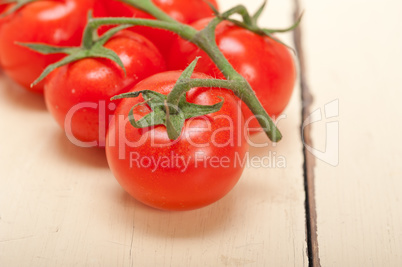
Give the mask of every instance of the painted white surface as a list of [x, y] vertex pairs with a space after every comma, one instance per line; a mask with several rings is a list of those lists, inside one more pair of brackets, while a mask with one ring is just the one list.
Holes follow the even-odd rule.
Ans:
[[324, 120], [314, 124], [312, 136], [316, 147], [323, 151], [325, 146], [326, 122], [339, 122], [339, 166], [333, 167], [317, 159], [315, 174], [319, 249], [322, 266], [402, 266], [402, 209], [401, 205], [402, 185], [402, 149], [400, 120], [402, 116], [401, 100], [402, 96], [402, 83], [401, 79], [402, 67], [402, 2], [389, 0], [385, 1], [348, 0], [334, 1], [303, 0], [306, 14], [303, 24], [310, 87], [315, 99], [312, 111], [334, 100], [339, 99], [339, 117]]

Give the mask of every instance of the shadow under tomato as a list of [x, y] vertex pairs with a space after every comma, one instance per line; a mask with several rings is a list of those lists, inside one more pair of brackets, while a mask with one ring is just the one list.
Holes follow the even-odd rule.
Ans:
[[[124, 232], [133, 229], [133, 235], [137, 240], [141, 240], [142, 236], [152, 236], [158, 238], [157, 240], [165, 240], [165, 238], [182, 239], [198, 239], [200, 242], [209, 236], [219, 235], [223, 234], [234, 227], [242, 227], [246, 221], [256, 221], [261, 220], [262, 214], [255, 211], [256, 207], [261, 210], [261, 205], [265, 206], [264, 210], [268, 212], [275, 206], [287, 205], [291, 202], [295, 201], [299, 201], [295, 187], [291, 189], [286, 181], [279, 181], [275, 178], [254, 179], [246, 174], [229, 194], [215, 203], [206, 207], [200, 209], [189, 211], [163, 211], [149, 207], [136, 200], [118, 186], [112, 188], [108, 188], [108, 196], [112, 202], [112, 208], [107, 213], [97, 214], [98, 218], [97, 221], [106, 221], [102, 217], [123, 219], [126, 222], [119, 225], [130, 228], [120, 230]], [[263, 216], [270, 216], [266, 214]]]
[[1, 96], [9, 103], [17, 108], [22, 108], [31, 111], [36, 111], [43, 112], [47, 111], [43, 95], [30, 92], [23, 88], [17, 84], [3, 73], [0, 72], [1, 86]]
[[[250, 158], [257, 156], [257, 157], [266, 156], [269, 151], [273, 151], [277, 152], [286, 151], [289, 146], [293, 143], [286, 140], [290, 138], [291, 134], [290, 136], [291, 131], [294, 131], [294, 126], [299, 122], [295, 122], [292, 118], [290, 118], [283, 120], [278, 123], [278, 127], [282, 133], [283, 137], [281, 141], [277, 143], [271, 142], [264, 132], [262, 132], [249, 136], [249, 148]], [[301, 138], [300, 135], [297, 135], [297, 138]]]
[[[115, 196], [111, 201], [116, 201], [113, 205], [117, 205], [124, 208], [129, 213], [130, 222], [133, 226], [136, 232], [163, 238], [167, 237], [182, 238], [201, 238], [223, 230], [228, 227], [231, 222], [233, 207], [233, 196], [228, 195], [216, 203], [200, 209], [187, 211], [165, 211], [156, 209], [148, 206], [136, 200], [127, 193], [121, 188], [116, 188], [115, 193], [110, 196]], [[115, 210], [117, 217], [120, 212]]]
[[59, 154], [58, 157], [62, 160], [70, 162], [74, 165], [81, 166], [89, 166], [95, 168], [108, 168], [108, 164], [106, 158], [105, 150], [100, 148], [87, 148], [79, 147], [71, 143], [66, 136], [64, 132], [60, 129], [56, 129], [57, 126], [55, 124], [54, 135], [54, 139], [53, 141]]

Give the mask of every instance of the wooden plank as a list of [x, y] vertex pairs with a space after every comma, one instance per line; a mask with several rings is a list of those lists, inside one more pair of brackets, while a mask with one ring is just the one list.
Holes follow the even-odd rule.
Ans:
[[[186, 212], [163, 212], [149, 208], [135, 201], [122, 190], [109, 171], [103, 150], [83, 149], [70, 144], [46, 110], [41, 97], [27, 93], [2, 75], [0, 82], [0, 266], [246, 266], [308, 266], [305, 226], [302, 144], [299, 137], [300, 116], [300, 88], [296, 89], [286, 115], [279, 125], [286, 137], [277, 146], [250, 150], [250, 157], [270, 156], [286, 162], [286, 167], [258, 168], [248, 167], [240, 182], [228, 196], [215, 204], [199, 210]], [[261, 24], [282, 27], [292, 24], [292, 2], [270, 1], [270, 9], [262, 18]], [[243, 1], [221, 1], [221, 8], [225, 9]], [[255, 10], [260, 3], [248, 1], [245, 5]], [[255, 139], [262, 141], [267, 140], [261, 135]], [[285, 39], [291, 41], [291, 33]]]
[[[400, 73], [402, 69], [402, 43], [401, 20], [402, 2], [389, 0], [380, 2], [352, 0], [330, 1], [304, 0], [305, 18], [302, 26], [305, 34], [304, 45], [306, 54], [310, 88], [315, 99], [310, 111], [318, 109], [322, 110], [322, 120], [311, 125], [314, 148], [327, 152], [318, 156], [315, 170], [318, 238], [321, 264], [325, 266], [402, 266], [402, 209], [400, 205], [402, 190], [402, 142], [398, 139], [402, 134], [398, 119], [402, 117], [400, 101], [402, 97]], [[330, 147], [339, 141], [339, 147], [334, 150]], [[332, 109], [334, 117], [329, 116]]]

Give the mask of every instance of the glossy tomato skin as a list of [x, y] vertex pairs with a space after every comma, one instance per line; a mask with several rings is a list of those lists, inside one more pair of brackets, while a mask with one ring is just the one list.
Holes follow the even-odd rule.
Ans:
[[[286, 107], [292, 94], [295, 83], [296, 76], [296, 72], [294, 60], [288, 48], [268, 37], [263, 37], [225, 21], [218, 25], [216, 32], [216, 37], [217, 45], [232, 65], [250, 84], [262, 104], [270, 115], [275, 117], [281, 114]], [[178, 38], [173, 44], [168, 59], [168, 69], [173, 70], [184, 69], [196, 56], [202, 56], [196, 68], [196, 71], [205, 73], [217, 78], [224, 79], [223, 75], [205, 53], [190, 42]], [[243, 104], [243, 110], [250, 133], [258, 132], [259, 124], [247, 106]], [[203, 29], [211, 19], [209, 18], [197, 22], [191, 25], [197, 29]], [[250, 119], [249, 123], [246, 119]]]
[[[111, 124], [108, 132], [106, 152], [109, 165], [117, 180], [126, 191], [136, 199], [152, 207], [165, 210], [187, 210], [199, 208], [215, 202], [227, 194], [236, 184], [245, 166], [236, 161], [236, 157], [243, 160], [249, 146], [244, 135], [244, 122], [241, 110], [236, 99], [226, 90], [214, 88], [193, 88], [187, 95], [187, 100], [192, 103], [207, 105], [215, 104], [221, 101], [220, 96], [225, 99], [222, 109], [215, 113], [193, 119], [186, 120], [185, 125], [178, 140], [174, 141], [169, 140], [165, 126], [156, 126], [143, 129], [135, 129], [127, 120], [128, 113], [133, 106], [143, 101], [142, 97], [126, 99], [122, 100], [115, 113], [115, 119]], [[132, 91], [148, 89], [164, 94], [169, 94], [181, 72], [166, 72], [152, 76], [138, 84]], [[134, 108], [134, 114], [136, 121], [150, 112], [149, 107], [143, 105]], [[194, 74], [192, 78], [211, 78], [203, 74]], [[183, 162], [187, 162], [186, 168]]]
[[[45, 0], [29, 3], [14, 13], [0, 19], [1, 30], [0, 33], [0, 54], [1, 64], [6, 74], [18, 83], [27, 89], [37, 93], [43, 93], [43, 82], [30, 89], [30, 85], [48, 65], [55, 62], [64, 56], [59, 54], [53, 55], [43, 55], [16, 44], [15, 42], [41, 43], [60, 46], [80, 46], [83, 30], [86, 24], [88, 11], [100, 4], [93, 0], [68, 0], [62, 1], [52, 0]], [[94, 15], [104, 16], [104, 12], [101, 8], [97, 8], [99, 14]]]
[[[169, 15], [180, 22], [187, 24], [190, 24], [202, 18], [209, 17], [214, 14], [208, 4], [203, 0], [172, 0], [168, 1], [164, 0], [152, 0], [153, 3]], [[170, 49], [170, 45], [175, 39], [176, 35], [166, 30], [154, 29], [147, 27], [134, 27], [132, 30], [145, 36], [153, 42], [159, 48], [163, 55], [167, 55]], [[132, 17], [152, 19], [153, 17], [142, 11], [132, 7], [117, 0], [104, 0], [104, 5], [109, 12], [108, 16], [119, 17]], [[207, 0], [217, 8], [218, 8], [216, 0]]]
[[[3, 13], [7, 10], [10, 5], [11, 4], [0, 4], [0, 16], [4, 14]], [[0, 28], [1, 30], [2, 21], [0, 18]]]
[[115, 51], [122, 61], [126, 69], [127, 75], [125, 76], [123, 70], [115, 63], [107, 59], [91, 58], [83, 59], [59, 68], [52, 72], [45, 84], [45, 100], [49, 111], [61, 127], [66, 130], [67, 135], [71, 141], [77, 145], [86, 146], [95, 146], [104, 147], [106, 131], [109, 122], [109, 118], [114, 112], [115, 104], [110, 102], [111, 97], [129, 90], [137, 83], [146, 77], [165, 70], [165, 62], [157, 48], [146, 38], [130, 31], [122, 31], [114, 35], [104, 46]]
[[10, 4], [0, 4], [0, 13], [1, 15], [4, 11], [9, 5]]
[[[9, 4], [0, 4], [0, 16], [4, 13], [7, 8], [8, 8]], [[3, 23], [3, 22], [0, 18], [0, 31]], [[1, 65], [1, 59], [0, 61], [0, 67]]]

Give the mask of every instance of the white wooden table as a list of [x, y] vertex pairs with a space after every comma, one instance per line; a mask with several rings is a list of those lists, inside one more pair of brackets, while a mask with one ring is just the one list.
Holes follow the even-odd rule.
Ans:
[[[225, 266], [320, 266], [402, 266], [402, 145], [401, 138], [402, 60], [402, 2], [395, 0], [376, 1], [350, 0], [299, 0], [298, 5], [292, 0], [271, 0], [261, 20], [263, 26], [284, 27], [292, 23], [295, 10], [306, 10], [303, 22], [296, 35], [287, 34], [282, 37], [291, 45], [296, 41], [302, 61], [302, 74], [286, 112], [286, 117], [279, 125], [285, 137], [276, 147], [251, 148], [251, 156], [265, 156], [272, 152], [286, 160], [286, 167], [258, 168], [248, 167], [236, 188], [221, 201], [203, 209], [185, 212], [164, 212], [149, 208], [135, 201], [122, 190], [109, 171], [103, 150], [78, 148], [70, 143], [47, 112], [41, 97], [27, 93], [2, 75], [0, 79], [0, 266]], [[253, 11], [259, 6], [260, 1], [225, 0], [220, 2], [223, 10], [242, 2]], [[303, 140], [300, 133], [303, 120], [306, 126]], [[309, 104], [309, 93], [315, 101]]]

